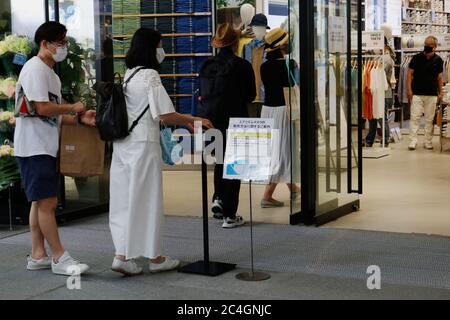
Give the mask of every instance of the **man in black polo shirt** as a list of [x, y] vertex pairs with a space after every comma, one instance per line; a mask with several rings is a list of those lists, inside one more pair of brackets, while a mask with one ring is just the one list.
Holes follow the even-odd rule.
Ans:
[[442, 96], [443, 78], [443, 61], [436, 53], [438, 41], [436, 37], [430, 36], [425, 41], [425, 47], [423, 52], [414, 56], [409, 66], [408, 81], [408, 97], [411, 103], [410, 140], [409, 150], [415, 150], [417, 146], [417, 135], [419, 127], [419, 121], [423, 113], [425, 116], [425, 138], [424, 147], [429, 150], [433, 150], [432, 140], [434, 129], [433, 122], [435, 115], [437, 103], [441, 100]]

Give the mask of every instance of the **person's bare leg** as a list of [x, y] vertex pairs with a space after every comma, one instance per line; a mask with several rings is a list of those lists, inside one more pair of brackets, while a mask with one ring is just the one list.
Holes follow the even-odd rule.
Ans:
[[54, 261], [58, 262], [59, 258], [64, 254], [64, 249], [61, 243], [59, 236], [55, 215], [55, 211], [57, 206], [57, 197], [43, 200], [37, 201], [39, 224], [40, 228], [52, 251]]
[[45, 248], [45, 240], [39, 225], [38, 214], [38, 207], [36, 202], [33, 202], [30, 211], [29, 219], [30, 229], [32, 240], [32, 250], [31, 257], [36, 260], [39, 260], [47, 256]]
[[287, 186], [292, 193], [296, 193], [300, 192], [300, 187], [296, 184], [292, 184], [288, 183]]
[[273, 197], [273, 195], [277, 186], [277, 183], [271, 183], [266, 186], [265, 191], [263, 198], [263, 200], [269, 201], [274, 200]]

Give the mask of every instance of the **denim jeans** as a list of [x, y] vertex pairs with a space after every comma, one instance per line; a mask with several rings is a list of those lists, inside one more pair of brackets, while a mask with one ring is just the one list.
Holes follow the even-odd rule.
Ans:
[[[374, 143], [376, 135], [378, 125], [378, 123], [382, 129], [383, 122], [382, 124], [382, 120], [381, 118], [379, 119], [373, 119], [369, 121], [369, 131], [366, 137], [366, 144], [370, 146]], [[385, 101], [385, 146], [389, 145], [390, 137], [390, 131], [388, 117], [388, 109], [391, 108], [393, 102], [393, 98], [386, 98]]]

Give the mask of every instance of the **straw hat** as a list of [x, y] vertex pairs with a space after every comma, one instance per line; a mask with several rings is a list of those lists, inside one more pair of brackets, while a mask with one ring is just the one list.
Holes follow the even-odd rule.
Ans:
[[270, 52], [275, 50], [283, 46], [288, 43], [289, 39], [289, 34], [282, 29], [280, 28], [274, 28], [274, 29], [267, 33], [265, 37], [266, 46], [266, 52]]
[[234, 44], [238, 41], [239, 37], [238, 32], [233, 28], [231, 24], [227, 23], [224, 23], [219, 25], [216, 33], [212, 41], [212, 46], [215, 48], [222, 48], [230, 46]]

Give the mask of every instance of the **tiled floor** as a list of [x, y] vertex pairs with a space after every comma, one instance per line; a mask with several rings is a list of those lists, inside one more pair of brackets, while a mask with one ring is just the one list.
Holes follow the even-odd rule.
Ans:
[[[361, 197], [361, 210], [324, 226], [328, 228], [344, 228], [413, 233], [433, 234], [450, 236], [450, 150], [440, 154], [438, 137], [434, 142], [435, 150], [431, 151], [425, 150], [419, 145], [419, 149], [413, 152], [407, 150], [408, 139], [406, 135], [400, 144], [391, 144], [392, 151], [390, 156], [379, 159], [364, 159], [364, 193]], [[172, 171], [164, 173], [165, 201], [167, 215], [201, 216], [201, 172], [186, 172]], [[264, 186], [253, 186], [253, 212], [255, 221], [270, 223], [288, 224], [290, 211], [289, 204], [289, 194], [286, 186], [280, 185], [275, 194], [276, 198], [286, 202], [286, 207], [277, 209], [261, 209], [259, 202], [264, 191]], [[249, 219], [249, 193], [247, 185], [243, 185], [241, 191], [239, 213]], [[211, 172], [208, 178], [208, 190], [211, 198], [213, 190], [213, 177]], [[300, 200], [294, 203], [299, 212]]]

